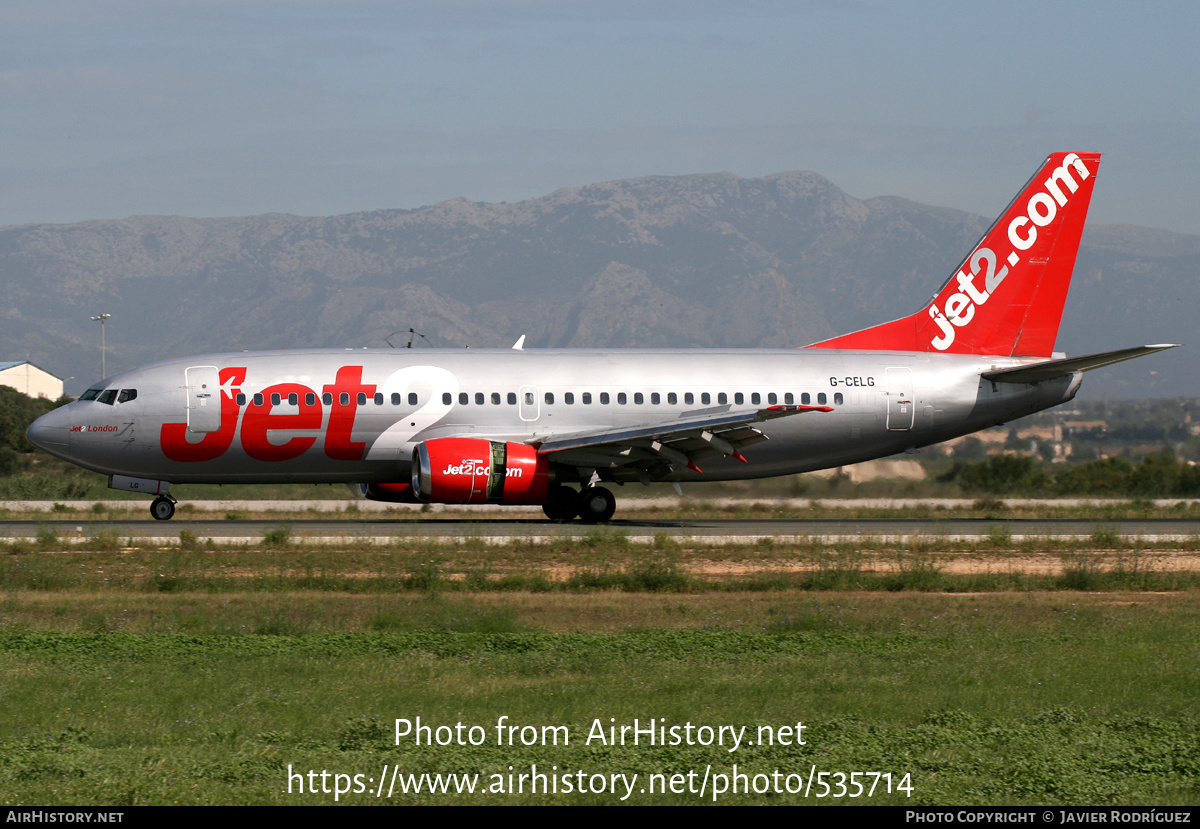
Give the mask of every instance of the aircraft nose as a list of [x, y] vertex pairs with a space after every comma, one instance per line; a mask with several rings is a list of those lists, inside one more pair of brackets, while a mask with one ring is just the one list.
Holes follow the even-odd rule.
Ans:
[[26, 431], [26, 438], [36, 447], [48, 453], [69, 460], [70, 416], [66, 405], [47, 413], [33, 422]]

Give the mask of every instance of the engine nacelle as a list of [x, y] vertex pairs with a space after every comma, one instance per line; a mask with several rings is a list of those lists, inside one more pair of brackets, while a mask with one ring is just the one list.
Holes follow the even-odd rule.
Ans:
[[532, 505], [546, 503], [550, 480], [550, 464], [544, 456], [539, 456], [535, 448], [524, 444], [473, 438], [436, 438], [418, 444], [413, 451], [412, 488], [417, 498], [423, 501], [453, 504], [491, 503]]

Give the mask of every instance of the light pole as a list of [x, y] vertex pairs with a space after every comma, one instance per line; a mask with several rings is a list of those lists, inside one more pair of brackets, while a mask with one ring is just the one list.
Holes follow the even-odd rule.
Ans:
[[96, 316], [92, 316], [90, 320], [100, 322], [101, 326], [101, 379], [106, 378], [105, 349], [105, 334], [104, 325], [105, 321], [111, 317], [111, 314], [105, 313]]

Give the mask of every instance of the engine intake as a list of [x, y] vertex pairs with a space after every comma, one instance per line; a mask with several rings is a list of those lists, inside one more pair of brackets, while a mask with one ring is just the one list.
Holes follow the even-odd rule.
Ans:
[[532, 447], [524, 444], [473, 438], [436, 438], [419, 444], [413, 449], [412, 486], [415, 495], [422, 501], [453, 504], [493, 503], [515, 505], [545, 504], [551, 476], [549, 462]]

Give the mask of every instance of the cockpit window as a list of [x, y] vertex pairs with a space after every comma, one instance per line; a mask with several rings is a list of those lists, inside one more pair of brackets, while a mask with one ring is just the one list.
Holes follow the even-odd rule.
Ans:
[[113, 404], [118, 394], [118, 389], [108, 389], [101, 392], [97, 398], [98, 402], [109, 405]]
[[124, 403], [136, 399], [137, 395], [137, 389], [122, 389], [119, 393], [117, 401], [119, 403]]
[[80, 396], [79, 400], [83, 401], [94, 400], [100, 393], [101, 389], [88, 389]]

